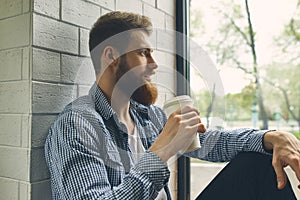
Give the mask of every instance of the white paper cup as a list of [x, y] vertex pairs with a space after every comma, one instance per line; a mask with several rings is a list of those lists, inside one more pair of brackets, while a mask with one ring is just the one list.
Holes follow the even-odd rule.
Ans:
[[[194, 106], [194, 103], [190, 96], [186, 95], [180, 95], [182, 96], [177, 96], [170, 99], [165, 102], [163, 106], [163, 110], [164, 110], [168, 117], [179, 108], [183, 108], [185, 106]], [[199, 139], [198, 134], [194, 134], [194, 138], [191, 144], [185, 151], [187, 153], [198, 149], [202, 147], [201, 146]]]

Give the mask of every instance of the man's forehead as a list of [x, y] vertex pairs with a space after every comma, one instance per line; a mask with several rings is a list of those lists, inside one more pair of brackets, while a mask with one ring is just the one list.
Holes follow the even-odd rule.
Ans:
[[154, 49], [154, 47], [152, 43], [153, 39], [153, 38], [144, 31], [140, 30], [135, 30], [131, 32], [130, 36], [130, 40], [128, 44], [128, 49], [126, 50], [130, 51], [138, 49], [146, 48], [149, 49]]

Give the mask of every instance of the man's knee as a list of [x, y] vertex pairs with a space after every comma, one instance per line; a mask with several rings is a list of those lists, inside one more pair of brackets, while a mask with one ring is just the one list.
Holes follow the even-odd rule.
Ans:
[[235, 163], [239, 165], [247, 167], [251, 166], [252, 167], [259, 166], [259, 168], [262, 168], [263, 166], [268, 167], [272, 167], [272, 157], [269, 155], [267, 155], [255, 152], [242, 152], [238, 154], [237, 155], [230, 163]]

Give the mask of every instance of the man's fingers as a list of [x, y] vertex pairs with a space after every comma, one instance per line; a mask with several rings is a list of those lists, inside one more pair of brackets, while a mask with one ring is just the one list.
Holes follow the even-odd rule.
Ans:
[[197, 113], [198, 116], [200, 114], [198, 110], [196, 108], [189, 106], [185, 106], [181, 108], [180, 108], [175, 111], [176, 114], [185, 114], [185, 113], [193, 111]]
[[286, 174], [284, 170], [280, 160], [275, 160], [274, 162], [273, 160], [273, 165], [277, 178], [277, 186], [279, 190], [280, 188], [280, 190], [284, 188], [286, 184], [287, 180]]
[[[206, 127], [201, 122], [201, 120], [199, 116], [200, 113], [199, 112], [196, 108], [189, 106], [185, 106], [183, 107], [178, 109], [172, 114], [180, 118], [180, 120], [187, 121], [187, 120], [191, 122], [192, 122], [193, 119], [193, 125], [195, 123], [199, 124], [198, 125], [197, 130], [197, 132], [201, 133], [205, 133], [206, 131]], [[194, 120], [198, 120], [196, 121], [195, 122]]]
[[197, 114], [195, 117], [195, 115], [191, 113], [187, 113], [183, 115], [182, 114], [182, 119], [185, 119], [182, 121], [190, 121], [190, 124], [197, 124], [197, 132], [204, 133], [206, 132], [206, 126], [205, 128], [204, 123], [203, 125], [200, 118]]
[[197, 119], [198, 117], [201, 122], [200, 117], [196, 112], [190, 111], [192, 112], [188, 112], [180, 115], [182, 120], [188, 120], [196, 117]]

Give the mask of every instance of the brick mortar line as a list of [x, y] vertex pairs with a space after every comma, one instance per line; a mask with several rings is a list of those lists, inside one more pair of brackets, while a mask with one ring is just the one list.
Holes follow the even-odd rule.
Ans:
[[77, 27], [86, 29], [90, 30], [91, 28], [92, 27], [87, 27], [72, 23], [73, 22], [66, 21], [62, 19], [60, 19], [44, 14], [37, 11], [33, 11], [32, 13], [36, 15], [44, 17], [48, 19], [54, 20], [54, 21], [62, 23], [73, 26], [73, 27]]
[[0, 22], [4, 20], [10, 19], [16, 17], [23, 15], [25, 15], [32, 12], [29, 11], [27, 12], [22, 13], [24, 12], [20, 13], [19, 13], [16, 15], [5, 17], [0, 19]]
[[38, 83], [45, 84], [59, 84], [65, 86], [63, 85], [68, 86], [75, 86], [77, 87], [84, 84], [71, 83], [63, 82], [50, 81], [46, 80], [48, 81], [36, 79], [32, 79], [32, 83], [35, 84], [35, 83], [40, 84]]
[[1, 49], [0, 47], [0, 52], [12, 50], [16, 49], [29, 48], [32, 46], [30, 45], [25, 45], [21, 46], [13, 47], [5, 48]]
[[33, 48], [39, 49], [55, 53], [60, 53], [58, 54], [66, 55], [75, 56], [81, 58], [90, 58], [90, 56], [76, 54], [64, 51], [62, 51], [58, 50], [45, 47], [36, 45], [32, 45]]

